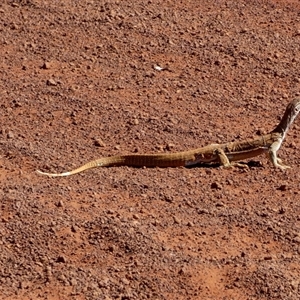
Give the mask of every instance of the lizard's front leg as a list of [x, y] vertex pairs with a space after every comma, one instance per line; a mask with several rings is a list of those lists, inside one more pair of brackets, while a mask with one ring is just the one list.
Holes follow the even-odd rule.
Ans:
[[274, 166], [280, 168], [282, 170], [284, 170], [290, 168], [292, 167], [283, 164], [281, 159], [277, 157], [277, 155], [276, 151], [272, 150], [272, 147], [271, 147], [268, 152], [268, 154], [267, 152], [268, 157]]
[[281, 145], [281, 141], [276, 141], [271, 145], [267, 154], [270, 160], [274, 166], [279, 168], [282, 170], [284, 170], [290, 168], [292, 167], [283, 164], [281, 158], [280, 160], [277, 156], [277, 152]]

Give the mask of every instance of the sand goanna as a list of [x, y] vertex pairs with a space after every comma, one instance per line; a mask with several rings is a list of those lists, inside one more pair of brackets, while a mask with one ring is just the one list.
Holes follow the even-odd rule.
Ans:
[[206, 164], [217, 163], [224, 167], [229, 167], [235, 165], [239, 161], [257, 156], [266, 153], [273, 165], [283, 170], [291, 167], [283, 164], [281, 160], [277, 157], [277, 153], [283, 141], [290, 126], [300, 111], [300, 98], [297, 98], [289, 103], [279, 124], [269, 133], [258, 137], [254, 139], [232, 142], [221, 144], [211, 144], [197, 149], [174, 153], [150, 154], [138, 154], [120, 155], [102, 158], [91, 161], [83, 165], [76, 169], [67, 172], [59, 173], [51, 173], [36, 171], [40, 174], [52, 177], [67, 176], [73, 175], [95, 167], [127, 166], [140, 167], [168, 167], [191, 166], [199, 164]]

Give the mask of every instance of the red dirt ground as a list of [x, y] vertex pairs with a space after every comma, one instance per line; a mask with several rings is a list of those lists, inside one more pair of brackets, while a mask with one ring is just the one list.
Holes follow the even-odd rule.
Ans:
[[123, 153], [149, 153], [181, 151], [200, 147], [209, 144], [250, 138], [273, 129], [290, 101], [300, 94], [300, 1], [225, 1], [221, 0], [181, 1], [137, 0], [131, 1], [59, 0], [3, 0], [0, 5], [1, 76], [0, 141], [0, 183], [1, 207], [0, 230], [0, 299], [7, 299], [234, 299], [300, 299], [300, 194], [299, 174], [300, 120], [296, 120], [278, 154], [292, 169], [285, 171], [276, 170], [264, 156], [255, 158], [249, 169], [191, 168], [138, 168], [124, 167], [98, 168], [67, 178], [49, 178], [35, 173], [37, 169], [52, 172], [66, 171], [96, 158]]

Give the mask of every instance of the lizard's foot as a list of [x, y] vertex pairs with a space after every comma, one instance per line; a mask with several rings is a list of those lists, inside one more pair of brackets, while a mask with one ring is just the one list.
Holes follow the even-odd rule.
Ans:
[[282, 160], [279, 158], [277, 158], [277, 164], [275, 164], [275, 167], [277, 167], [281, 169], [282, 170], [290, 169], [292, 167], [283, 164]]
[[249, 166], [246, 164], [244, 164], [236, 162], [231, 162], [233, 163], [226, 164], [219, 166], [222, 168], [231, 168], [236, 167], [244, 169], [249, 169]]
[[277, 162], [278, 164], [282, 164], [283, 165], [282, 159], [281, 159], [277, 157]]
[[233, 166], [236, 167], [243, 169], [249, 169], [249, 168], [248, 164], [246, 164], [235, 162], [237, 163], [232, 163]]
[[277, 164], [276, 168], [277, 167], [280, 168], [282, 170], [290, 169], [292, 167], [285, 165], [281, 164]]
[[281, 159], [277, 157], [276, 153], [277, 152], [271, 149], [268, 153], [268, 156], [270, 160], [274, 166], [281, 169], [281, 170], [285, 170], [290, 168], [292, 167], [283, 164]]
[[231, 163], [227, 163], [223, 164], [219, 164], [221, 165], [219, 167], [222, 169], [226, 169], [234, 167], [233, 166], [233, 164]]

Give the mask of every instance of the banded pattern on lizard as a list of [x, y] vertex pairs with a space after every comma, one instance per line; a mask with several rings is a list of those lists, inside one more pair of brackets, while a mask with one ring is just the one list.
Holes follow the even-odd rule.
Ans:
[[300, 111], [300, 97], [288, 104], [284, 115], [280, 122], [272, 132], [254, 139], [220, 144], [211, 144], [207, 146], [196, 149], [174, 153], [150, 154], [139, 154], [121, 155], [101, 158], [89, 162], [74, 170], [61, 173], [49, 173], [37, 171], [40, 174], [52, 177], [67, 176], [73, 175], [95, 167], [127, 166], [140, 167], [170, 167], [191, 166], [201, 164], [219, 163], [222, 167], [229, 167], [242, 160], [254, 157], [266, 153], [273, 165], [283, 170], [291, 167], [282, 164], [282, 160], [277, 157], [277, 153], [283, 141], [290, 126]]

